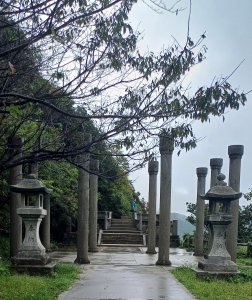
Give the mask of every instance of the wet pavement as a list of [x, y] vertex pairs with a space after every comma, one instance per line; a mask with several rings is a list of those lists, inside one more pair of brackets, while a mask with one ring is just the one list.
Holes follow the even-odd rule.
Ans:
[[[190, 300], [195, 299], [174, 277], [169, 271], [171, 268], [184, 265], [196, 266], [200, 258], [193, 256], [192, 252], [187, 252], [183, 249], [173, 248], [170, 249], [170, 258], [172, 265], [171, 267], [160, 266], [156, 266], [157, 254], [151, 255], [145, 253], [147, 248], [127, 247], [100, 247], [98, 253], [89, 253], [90, 265], [82, 265], [83, 271], [80, 277], [70, 289], [59, 296], [59, 300], [75, 300], [79, 299], [88, 300], [154, 300], [162, 299], [171, 300]], [[76, 256], [76, 252], [53, 252], [52, 259], [67, 262], [74, 262]]]

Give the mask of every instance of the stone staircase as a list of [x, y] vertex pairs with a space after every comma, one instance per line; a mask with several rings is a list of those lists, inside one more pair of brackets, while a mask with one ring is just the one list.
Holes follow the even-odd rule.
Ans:
[[137, 230], [133, 220], [125, 217], [121, 219], [112, 219], [111, 222], [111, 227], [107, 230], [100, 230], [98, 242], [98, 245], [109, 246], [145, 246], [146, 244], [145, 240], [145, 236], [142, 232], [142, 231]]

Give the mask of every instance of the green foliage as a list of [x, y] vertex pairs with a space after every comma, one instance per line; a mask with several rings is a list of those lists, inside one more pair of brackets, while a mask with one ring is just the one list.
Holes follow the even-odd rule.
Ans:
[[78, 172], [77, 168], [66, 162], [47, 161], [42, 163], [39, 167], [39, 177], [45, 184], [48, 188], [52, 189], [51, 200], [51, 225], [52, 239], [58, 242], [62, 242], [66, 231], [71, 218], [76, 218], [78, 198], [77, 195], [78, 181], [77, 183]]
[[113, 217], [119, 217], [123, 215], [130, 215], [130, 202], [133, 197], [134, 192], [134, 188], [130, 183], [128, 177], [122, 174], [118, 177], [107, 179], [103, 178], [99, 180], [99, 184], [98, 189], [99, 190], [98, 209], [102, 211], [113, 211]]
[[252, 266], [252, 258], [247, 256], [247, 245], [245, 246], [246, 245], [241, 246], [243, 245], [238, 245], [237, 250], [237, 263], [240, 265], [248, 266]]
[[[196, 204], [188, 202], [186, 202], [187, 210], [190, 214], [191, 215], [187, 216], [186, 220], [193, 225], [196, 226]], [[208, 227], [205, 223], [204, 228], [204, 237], [207, 237], [208, 231]], [[204, 211], [204, 215], [206, 218], [208, 211], [208, 204], [205, 204]]]
[[191, 251], [194, 249], [194, 234], [186, 233], [184, 234], [183, 235], [181, 244], [182, 248], [188, 249], [186, 250]]
[[239, 219], [238, 236], [238, 240], [241, 242], [247, 242], [252, 241], [252, 204], [251, 204], [244, 206], [240, 207], [239, 214]]
[[[27, 299], [46, 300], [50, 300], [57, 299], [59, 294], [68, 288], [73, 282], [77, 276], [80, 271], [80, 267], [78, 265], [70, 264], [65, 264], [61, 263], [57, 265], [55, 273], [51, 276], [39, 276], [17, 275], [11, 275], [7, 270], [7, 266], [2, 266], [2, 263], [0, 261], [0, 283], [1, 287], [0, 292], [0, 298], [8, 300], [15, 299], [25, 300]], [[1, 268], [5, 269], [6, 271], [5, 273], [1, 273]]]
[[1, 236], [0, 239], [0, 257], [4, 259], [8, 259], [9, 258], [10, 248], [9, 249], [10, 245], [9, 238]]

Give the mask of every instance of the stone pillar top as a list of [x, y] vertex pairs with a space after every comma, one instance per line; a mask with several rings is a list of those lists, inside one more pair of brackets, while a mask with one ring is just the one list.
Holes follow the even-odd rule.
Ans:
[[230, 158], [242, 158], [242, 157], [244, 153], [244, 146], [242, 145], [231, 145], [229, 146], [228, 147], [228, 154]]
[[100, 172], [99, 171], [99, 160], [93, 159], [91, 159], [90, 162], [90, 171], [92, 171], [96, 173]]
[[211, 169], [218, 169], [220, 170], [223, 164], [223, 159], [221, 158], [211, 158], [210, 161], [210, 165]]
[[155, 160], [151, 159], [153, 160], [149, 161], [148, 165], [148, 169], [149, 175], [157, 175], [158, 171], [159, 164], [157, 160]]
[[162, 135], [160, 135], [159, 138], [159, 150], [161, 154], [172, 154], [174, 150], [174, 141], [172, 137], [167, 135], [168, 136]]
[[196, 168], [196, 173], [198, 177], [206, 177], [207, 173], [208, 173], [208, 169], [205, 167], [198, 167], [200, 168]]

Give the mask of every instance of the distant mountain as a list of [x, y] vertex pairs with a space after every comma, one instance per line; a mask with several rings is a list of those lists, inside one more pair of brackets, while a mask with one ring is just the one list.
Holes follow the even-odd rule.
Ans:
[[193, 233], [194, 229], [195, 231], [195, 226], [191, 224], [186, 220], [187, 216], [179, 213], [173, 213], [172, 211], [171, 216], [171, 220], [178, 220], [178, 235], [179, 235], [181, 239], [184, 233]]

